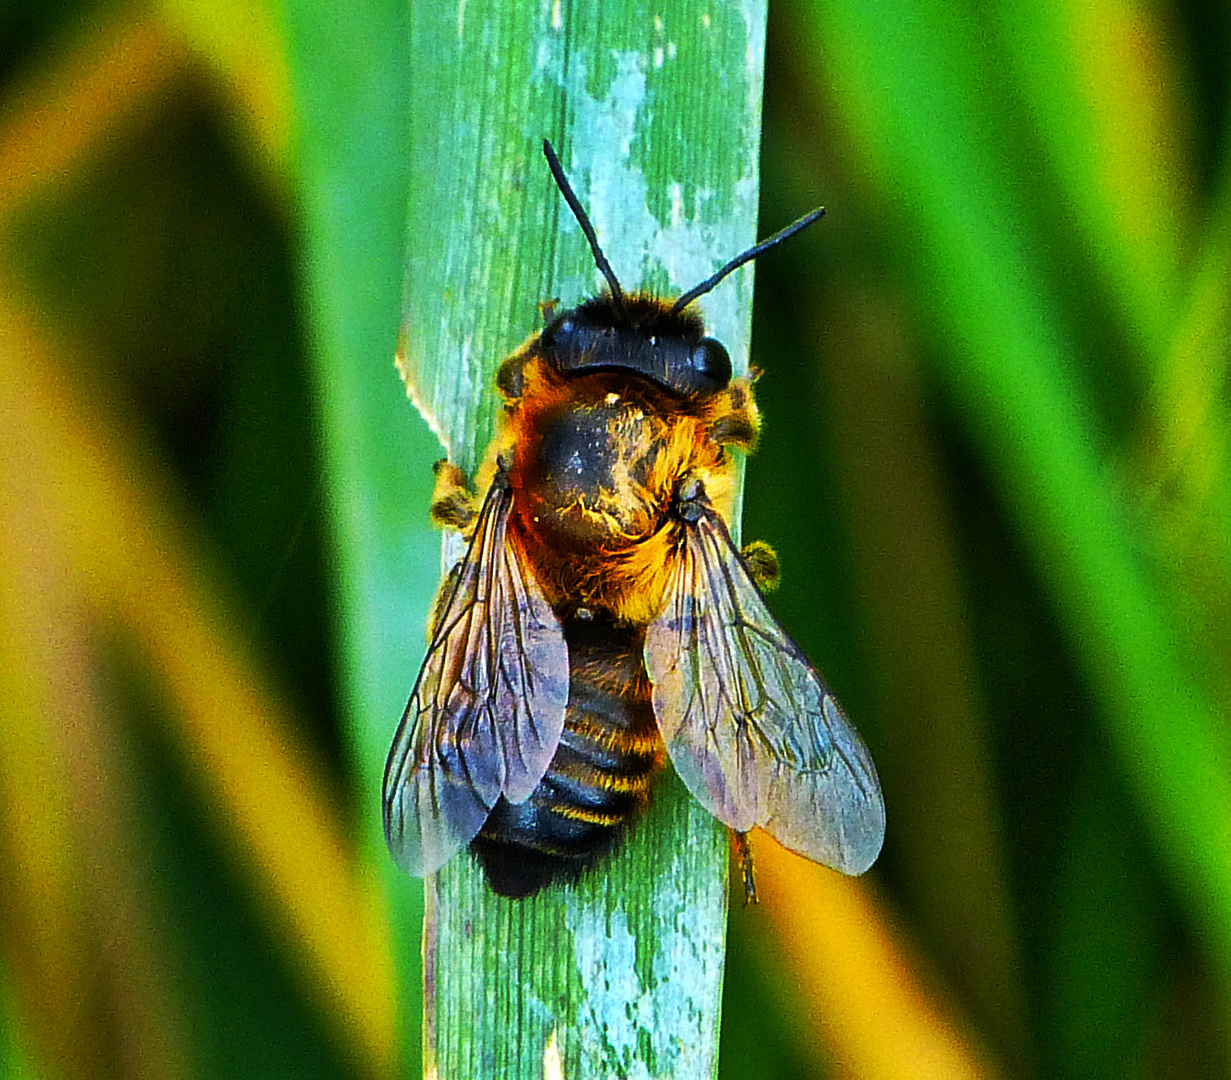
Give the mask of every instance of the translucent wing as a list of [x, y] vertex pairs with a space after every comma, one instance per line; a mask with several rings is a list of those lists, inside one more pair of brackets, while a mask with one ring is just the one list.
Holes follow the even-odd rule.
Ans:
[[416, 877], [434, 872], [477, 834], [501, 793], [512, 803], [524, 802], [545, 774], [561, 735], [568, 692], [568, 655], [562, 629], [507, 528], [512, 493], [497, 481], [487, 495], [470, 546], [440, 612], [427, 655], [390, 750], [383, 783], [384, 827], [389, 850], [401, 866]]
[[860, 874], [874, 862], [884, 841], [884, 808], [876, 772], [864, 744], [827, 686], [774, 619], [749, 576], [722, 520], [704, 501], [697, 521], [683, 525], [685, 539], [675, 555], [664, 612], [646, 629], [645, 660], [653, 685], [653, 708], [673, 765], [692, 793], [710, 812], [738, 832], [760, 825], [789, 849], [849, 874]]

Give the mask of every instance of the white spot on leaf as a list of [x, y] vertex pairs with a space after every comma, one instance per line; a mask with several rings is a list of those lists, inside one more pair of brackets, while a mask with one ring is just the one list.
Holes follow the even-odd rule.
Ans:
[[553, 1027], [544, 1050], [543, 1061], [543, 1074], [544, 1080], [564, 1080], [563, 1064], [558, 1044], [558, 1028]]

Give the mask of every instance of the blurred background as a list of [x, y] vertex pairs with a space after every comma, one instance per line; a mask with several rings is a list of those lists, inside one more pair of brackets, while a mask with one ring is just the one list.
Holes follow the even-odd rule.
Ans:
[[[1096, 0], [1039, 6], [1011, 0], [984, 14], [957, 4], [791, 0], [770, 9], [762, 171], [763, 234], [823, 200], [827, 221], [758, 266], [754, 335], [766, 434], [748, 470], [743, 534], [777, 547], [785, 574], [772, 606], [855, 716], [882, 774], [891, 828], [875, 870], [856, 884], [789, 860], [762, 843], [762, 905], [732, 911], [720, 1076], [1226, 1077], [1231, 1074], [1231, 498], [1228, 361], [1231, 350], [1231, 11], [1225, 4]], [[315, 2], [59, 0], [0, 9], [0, 1075], [20, 1077], [382, 1077], [418, 1069], [417, 891], [386, 859], [371, 786], [419, 661], [440, 546], [425, 517], [436, 445], [393, 372], [408, 184], [406, 10], [385, 0], [343, 17]], [[387, 422], [348, 441], [321, 438], [333, 356], [360, 347]], [[366, 549], [345, 524], [365, 499], [403, 572], [346, 596], [336, 570]], [[369, 438], [393, 461], [376, 493], [324, 483]], [[402, 631], [375, 642], [364, 609]], [[358, 666], [376, 650], [395, 657], [381, 676]]]

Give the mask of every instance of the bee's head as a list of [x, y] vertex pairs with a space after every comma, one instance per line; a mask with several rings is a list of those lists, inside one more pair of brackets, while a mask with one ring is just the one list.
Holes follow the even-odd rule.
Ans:
[[627, 372], [646, 379], [667, 390], [685, 396], [716, 393], [726, 388], [732, 376], [731, 360], [724, 346], [714, 338], [704, 336], [703, 322], [694, 312], [676, 311], [668, 303], [646, 295], [623, 295], [618, 302], [607, 293], [559, 315], [540, 334], [540, 348], [560, 373], [567, 375], [601, 370]]
[[539, 346], [563, 374], [595, 370], [624, 371], [637, 374], [673, 392], [690, 395], [719, 392], [727, 386], [733, 373], [729, 353], [719, 341], [704, 336], [701, 318], [687, 310], [694, 300], [705, 294], [736, 269], [819, 219], [825, 213], [821, 207], [729, 261], [711, 276], [670, 303], [644, 294], [626, 295], [599, 244], [595, 229], [568, 181], [552, 145], [544, 139], [543, 149], [554, 179], [586, 237], [600, 272], [608, 282], [609, 292], [560, 315], [541, 333]]

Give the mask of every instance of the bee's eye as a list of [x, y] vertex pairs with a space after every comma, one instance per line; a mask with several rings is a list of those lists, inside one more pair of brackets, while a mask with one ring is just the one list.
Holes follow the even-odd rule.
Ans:
[[695, 373], [718, 386], [727, 386], [732, 374], [732, 366], [728, 352], [722, 344], [713, 338], [703, 338], [692, 350], [690, 358], [692, 367]]
[[574, 320], [568, 316], [564, 316], [545, 327], [540, 337], [540, 343], [544, 349], [551, 350], [562, 347], [567, 348], [570, 344], [576, 328]]

